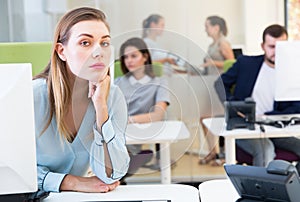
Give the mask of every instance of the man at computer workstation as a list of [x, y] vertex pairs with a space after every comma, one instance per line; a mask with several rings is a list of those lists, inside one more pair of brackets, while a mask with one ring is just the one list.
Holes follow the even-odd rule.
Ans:
[[[292, 101], [278, 102], [274, 100], [275, 89], [274, 85], [275, 75], [275, 46], [277, 41], [284, 41], [288, 39], [288, 34], [285, 28], [279, 25], [275, 24], [267, 27], [263, 33], [261, 46], [264, 52], [264, 55], [252, 56], [239, 56], [235, 64], [215, 82], [215, 87], [221, 101], [244, 100], [248, 97], [252, 97], [256, 103], [256, 115], [271, 114], [287, 114], [300, 113], [300, 101]], [[253, 165], [258, 166], [267, 166], [269, 162], [275, 158], [275, 147], [290, 151], [300, 156], [300, 139], [293, 137], [283, 138], [269, 138], [247, 139], [239, 139], [235, 141], [237, 145], [248, 153], [253, 156]]]

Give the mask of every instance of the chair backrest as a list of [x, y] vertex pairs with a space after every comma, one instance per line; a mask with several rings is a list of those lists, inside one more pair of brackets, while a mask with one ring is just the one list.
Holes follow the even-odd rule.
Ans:
[[227, 70], [232, 67], [232, 65], [237, 61], [234, 59], [227, 59], [229, 60], [225, 60], [223, 64], [223, 71], [225, 72], [229, 71]]
[[31, 63], [32, 65], [32, 72], [33, 76], [41, 72], [49, 62], [51, 53], [52, 42], [14, 42], [12, 43], [0, 43], [0, 63]]
[[[154, 62], [152, 63], [153, 71], [155, 76], [159, 77], [163, 75], [163, 64], [162, 64], [158, 62]], [[123, 72], [122, 72], [120, 60], [116, 60], [114, 64], [114, 78], [117, 78], [123, 75]]]
[[233, 51], [235, 59], [236, 58], [241, 55], [243, 55], [243, 51], [242, 48], [234, 48], [232, 49]]
[[[236, 61], [236, 59], [227, 59], [229, 60], [225, 60], [223, 64], [223, 69], [224, 73], [228, 71]], [[233, 85], [230, 91], [232, 92], [230, 93], [233, 93], [235, 88], [235, 85]]]

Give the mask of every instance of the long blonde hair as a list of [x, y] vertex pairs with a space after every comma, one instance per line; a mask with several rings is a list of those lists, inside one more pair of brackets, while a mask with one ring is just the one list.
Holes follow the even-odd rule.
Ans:
[[84, 21], [95, 20], [99, 20], [103, 22], [109, 30], [109, 26], [106, 20], [105, 14], [101, 11], [97, 9], [88, 7], [81, 7], [70, 11], [63, 16], [57, 24], [54, 36], [50, 62], [43, 71], [33, 79], [41, 78], [45, 78], [47, 80], [49, 105], [49, 110], [48, 119], [42, 132], [43, 133], [49, 126], [55, 113], [59, 134], [69, 141], [72, 141], [73, 137], [70, 131], [67, 127], [64, 118], [68, 111], [68, 107], [71, 102], [72, 96], [72, 92], [71, 88], [70, 79], [67, 66], [65, 61], [61, 60], [57, 53], [55, 48], [57, 43], [67, 44], [70, 36], [70, 31], [73, 26], [79, 22]]

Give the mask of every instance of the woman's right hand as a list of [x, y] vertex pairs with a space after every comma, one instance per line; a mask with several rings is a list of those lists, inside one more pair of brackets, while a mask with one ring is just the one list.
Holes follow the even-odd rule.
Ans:
[[60, 187], [60, 191], [76, 191], [80, 192], [97, 193], [105, 193], [114, 190], [120, 183], [121, 182], [117, 181], [111, 184], [106, 184], [97, 177], [95, 176], [87, 177], [83, 177], [71, 175], [66, 175], [62, 182]]
[[215, 65], [213, 60], [211, 59], [205, 59], [205, 61], [201, 66], [205, 68], [212, 66], [214, 66]]
[[175, 59], [171, 58], [165, 58], [165, 61], [163, 62], [167, 62], [167, 63], [175, 65], [176, 63]]

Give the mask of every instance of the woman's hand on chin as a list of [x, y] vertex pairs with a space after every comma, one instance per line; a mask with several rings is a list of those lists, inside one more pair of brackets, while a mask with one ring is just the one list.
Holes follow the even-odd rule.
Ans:
[[88, 97], [92, 99], [94, 103], [100, 103], [104, 101], [105, 102], [107, 101], [108, 93], [109, 95], [110, 83], [110, 76], [108, 75], [106, 75], [103, 79], [96, 82], [89, 81], [89, 88]]

